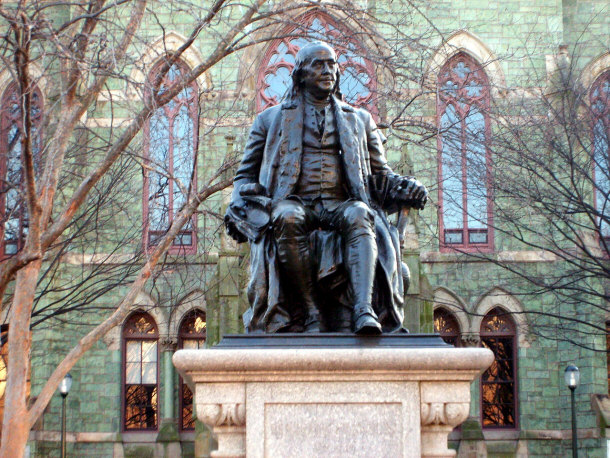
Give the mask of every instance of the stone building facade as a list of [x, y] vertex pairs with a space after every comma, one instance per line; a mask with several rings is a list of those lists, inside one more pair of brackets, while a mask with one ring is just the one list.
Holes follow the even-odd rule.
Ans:
[[[606, 308], [562, 309], [553, 296], [531, 294], [531, 283], [504, 266], [540, 277], [564, 268], [560, 258], [516, 241], [494, 223], [494, 198], [486, 186], [493, 166], [493, 156], [486, 148], [498, 121], [489, 117], [489, 109], [517, 97], [546, 92], [568, 54], [584, 91], [603, 91], [601, 118], [607, 150], [610, 121], [609, 7], [605, 1], [563, 0], [489, 2], [448, 0], [419, 5], [419, 15], [399, 23], [407, 3], [375, 1], [357, 5], [366, 15], [351, 18], [346, 4], [342, 11], [331, 11], [323, 5], [291, 11], [276, 28], [276, 37], [236, 54], [181, 92], [171, 107], [158, 110], [144, 128], [140, 144], [143, 159], [133, 177], [120, 186], [127, 212], [114, 215], [100, 228], [132, 235], [118, 251], [107, 252], [108, 241], [101, 236], [99, 246], [76, 247], [62, 258], [62, 265], [52, 282], [68, 284], [80, 275], [88, 286], [112, 275], [120, 267], [139, 262], [129, 254], [154, 244], [181, 201], [179, 183], [207, 179], [226, 156], [242, 149], [249, 125], [256, 113], [280, 100], [296, 50], [306, 38], [289, 36], [305, 23], [310, 37], [331, 36], [347, 45], [340, 53], [346, 100], [371, 110], [387, 139], [388, 158], [396, 171], [414, 175], [431, 188], [431, 204], [418, 215], [410, 215], [403, 257], [411, 272], [404, 325], [412, 332], [440, 331], [445, 339], [458, 346], [487, 346], [496, 352], [496, 366], [473, 385], [470, 418], [449, 437], [459, 456], [565, 456], [571, 448], [569, 393], [563, 382], [563, 371], [570, 362], [579, 365], [582, 383], [576, 394], [580, 446], [583, 456], [607, 457], [608, 373], [606, 337], [601, 333], [590, 337], [587, 345], [576, 346], [569, 338], [553, 339], [535, 332], [539, 324], [557, 311], [602, 325], [610, 319]], [[71, 371], [75, 383], [67, 398], [68, 456], [208, 456], [214, 440], [202, 424], [191, 418], [192, 399], [170, 362], [175, 349], [215, 345], [224, 334], [244, 332], [240, 317], [246, 309], [247, 247], [235, 245], [224, 236], [218, 219], [230, 193], [226, 190], [210, 200], [176, 240], [160, 273], [139, 297], [126, 321], [99, 341]], [[152, 20], [146, 24], [146, 43], [139, 43], [127, 83], [115, 81], [82, 122], [93, 132], [103, 136], [129, 118], [129, 104], [139, 103], [139, 92], [154, 75], [163, 57], [182, 46], [194, 21], [190, 14], [159, 7], [158, 17], [172, 26], [162, 31]], [[94, 307], [34, 325], [30, 393], [35, 396], [55, 366], [90, 325], [100, 321], [120, 298], [126, 286], [120, 282], [90, 302]], [[57, 395], [30, 434], [30, 456], [57, 456], [59, 451], [61, 397]], [[397, 59], [404, 36], [418, 36], [426, 59], [406, 67], [421, 70], [419, 87], [412, 78], [400, 85], [383, 63], [383, 52]], [[211, 43], [196, 40], [160, 84], [168, 84], [201, 62]], [[391, 123], [402, 117], [438, 128], [437, 135], [421, 140]], [[9, 71], [0, 71], [3, 130], [18, 122], [6, 114], [14, 86]], [[5, 223], [3, 256], [18, 251], [23, 219]], [[4, 173], [10, 172], [11, 150], [4, 135], [0, 140]], [[145, 162], [166, 164], [177, 179], [168, 181]], [[480, 167], [478, 185], [468, 181], [470, 161]], [[40, 110], [44, 112], [48, 87], [40, 87]], [[398, 110], [414, 93], [418, 102], [398, 114]], [[1, 204], [6, 211], [14, 200], [8, 193]], [[464, 160], [452, 163], [451, 150]], [[55, 295], [42, 300], [52, 305]], [[438, 33], [428, 33], [430, 23]]]

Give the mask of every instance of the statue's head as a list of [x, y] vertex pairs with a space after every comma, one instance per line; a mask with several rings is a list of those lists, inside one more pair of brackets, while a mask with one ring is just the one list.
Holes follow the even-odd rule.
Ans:
[[295, 66], [292, 71], [292, 84], [291, 97], [294, 97], [304, 90], [313, 92], [319, 95], [330, 94], [341, 96], [339, 89], [340, 72], [335, 51], [326, 43], [319, 41], [315, 41], [303, 46], [298, 52], [295, 59]]

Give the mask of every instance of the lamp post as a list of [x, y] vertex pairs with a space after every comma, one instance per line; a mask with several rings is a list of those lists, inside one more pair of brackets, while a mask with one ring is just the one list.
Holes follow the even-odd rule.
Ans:
[[572, 453], [573, 457], [578, 457], [577, 442], [577, 427], [576, 423], [575, 400], [575, 389], [578, 387], [580, 379], [580, 373], [578, 367], [572, 365], [568, 365], [565, 370], [564, 375], [566, 385], [571, 391], [571, 402], [572, 424]]
[[72, 383], [72, 376], [68, 373], [62, 380], [59, 386], [59, 390], [62, 397], [62, 408], [61, 431], [61, 458], [66, 458], [66, 398], [70, 390]]

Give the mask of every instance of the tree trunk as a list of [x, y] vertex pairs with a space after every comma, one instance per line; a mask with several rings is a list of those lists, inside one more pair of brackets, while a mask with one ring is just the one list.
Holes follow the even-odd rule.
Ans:
[[31, 344], [30, 323], [32, 306], [41, 264], [41, 259], [30, 263], [17, 274], [15, 285], [15, 293], [9, 317], [8, 346], [8, 353], [9, 357], [5, 399], [4, 415], [2, 427], [2, 439], [0, 449], [0, 456], [4, 458], [23, 458], [30, 428], [27, 421], [28, 409], [26, 396]]

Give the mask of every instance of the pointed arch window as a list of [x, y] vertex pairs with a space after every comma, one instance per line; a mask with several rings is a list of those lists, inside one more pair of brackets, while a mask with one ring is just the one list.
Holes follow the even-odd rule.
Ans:
[[482, 321], [480, 333], [482, 345], [493, 351], [495, 359], [491, 366], [485, 371], [481, 378], [481, 421], [483, 428], [517, 428], [517, 344], [515, 323], [508, 313], [499, 308], [495, 308], [486, 314]]
[[129, 316], [123, 327], [122, 337], [123, 367], [122, 376], [123, 384], [123, 426], [125, 431], [157, 430], [158, 424], [158, 329], [156, 323], [149, 314], [139, 311]]
[[594, 176], [595, 186], [595, 205], [598, 218], [600, 235], [605, 239], [607, 245], [610, 241], [610, 69], [598, 77], [592, 86], [590, 93], [590, 104], [592, 115]]
[[[12, 82], [1, 96], [0, 103], [0, 241], [0, 258], [14, 255], [22, 249], [28, 229], [27, 203], [24, 198], [24, 187], [22, 147], [21, 143], [24, 133], [22, 110], [22, 95], [18, 84]], [[31, 134], [35, 173], [40, 169], [40, 129], [42, 121], [42, 94], [37, 87], [31, 93], [30, 104]]]
[[354, 106], [366, 108], [375, 117], [378, 112], [375, 102], [375, 96], [377, 84], [374, 67], [371, 61], [365, 58], [368, 53], [363, 44], [356, 39], [356, 35], [329, 15], [319, 11], [312, 11], [295, 19], [294, 24], [287, 27], [278, 34], [282, 37], [273, 41], [263, 56], [257, 80], [257, 90], [256, 107], [258, 112], [280, 103], [291, 84], [290, 74], [294, 66], [297, 52], [307, 43], [318, 40], [329, 42], [336, 52], [341, 74], [340, 79], [340, 89], [346, 101]]
[[440, 211], [439, 218], [441, 250], [445, 251], [454, 249], [488, 251], [493, 249], [492, 216], [492, 205], [489, 188], [491, 174], [488, 144], [490, 133], [489, 106], [490, 102], [489, 81], [483, 69], [473, 58], [464, 53], [459, 53], [445, 63], [438, 77], [437, 113], [439, 126], [438, 144], [439, 158], [439, 193]]
[[[194, 80], [190, 85], [186, 87], [167, 104], [157, 109], [145, 126], [145, 143], [147, 166], [144, 170], [144, 240], [147, 247], [154, 246], [166, 232], [176, 214], [196, 187], [196, 156], [198, 137], [199, 111], [198, 106], [198, 86]], [[177, 253], [194, 253], [196, 249], [196, 235], [195, 216], [183, 228], [173, 242], [170, 252]], [[183, 79], [188, 70], [184, 63], [178, 62], [171, 67], [162, 80], [159, 92], [163, 92]], [[151, 72], [149, 81], [154, 81], [160, 69], [162, 61]]]
[[460, 328], [457, 320], [453, 314], [444, 308], [440, 307], [434, 310], [434, 331], [440, 334], [441, 338], [447, 343], [454, 346], [459, 346], [460, 332]]
[[[183, 319], [179, 329], [179, 348], [188, 349], [200, 349], [204, 348], [206, 339], [206, 315], [203, 311], [197, 310], [191, 310]], [[195, 420], [193, 416], [193, 393], [180, 376], [180, 426], [182, 430], [193, 430], [195, 426]]]

